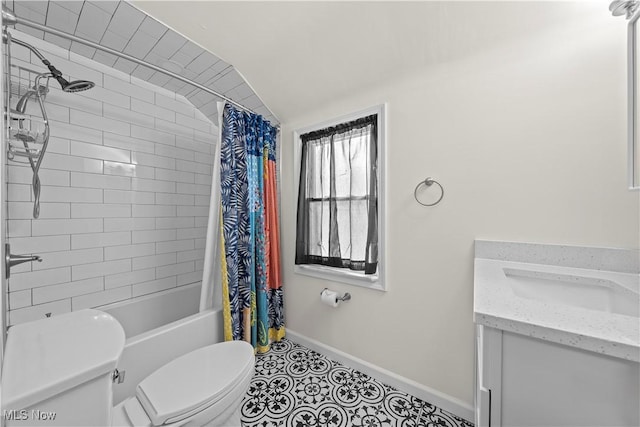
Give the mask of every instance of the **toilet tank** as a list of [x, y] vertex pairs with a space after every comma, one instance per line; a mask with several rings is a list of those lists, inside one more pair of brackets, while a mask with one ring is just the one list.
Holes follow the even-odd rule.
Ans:
[[121, 325], [111, 316], [98, 310], [86, 309], [12, 326], [8, 332], [2, 369], [2, 414], [6, 427], [17, 426], [110, 426], [112, 397], [112, 375], [124, 347], [125, 335]]

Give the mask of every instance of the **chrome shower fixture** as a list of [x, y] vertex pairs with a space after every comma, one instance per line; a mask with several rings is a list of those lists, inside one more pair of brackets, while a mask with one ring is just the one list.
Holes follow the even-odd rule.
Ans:
[[[50, 133], [49, 123], [44, 103], [44, 98], [48, 91], [48, 81], [52, 75], [48, 73], [44, 73], [36, 76], [34, 82], [33, 89], [29, 90], [18, 100], [15, 110], [11, 108], [9, 116], [12, 120], [17, 120], [18, 127], [15, 131], [10, 132], [10, 139], [22, 142], [24, 149], [18, 149], [9, 142], [9, 152], [8, 157], [12, 161], [15, 156], [26, 157], [33, 171], [32, 188], [34, 199], [33, 218], [38, 218], [40, 213], [40, 204], [41, 182], [38, 174], [48, 145]], [[32, 129], [24, 127], [24, 121], [27, 120], [23, 115], [25, 112], [28, 101], [31, 97], [35, 98], [40, 108], [44, 130], [43, 132], [33, 132]], [[39, 83], [42, 78], [47, 78], [47, 85]], [[40, 149], [36, 148], [30, 144], [39, 145]]]
[[[49, 79], [54, 78], [60, 85], [64, 92], [77, 92], [90, 89], [96, 85], [92, 82], [84, 80], [68, 81], [63, 77], [61, 72], [50, 63], [35, 47], [24, 41], [13, 38], [5, 28], [3, 32], [3, 42], [7, 44], [7, 55], [10, 59], [10, 48], [13, 43], [25, 47], [38, 57], [44, 65], [48, 68], [49, 72], [36, 75], [32, 89], [28, 90], [18, 101], [14, 110], [10, 108], [10, 94], [7, 103], [8, 117], [17, 121], [18, 127], [14, 132], [10, 132], [10, 140], [19, 141], [23, 147], [19, 147], [9, 142], [9, 152], [8, 157], [11, 161], [15, 156], [26, 157], [33, 172], [32, 187], [34, 198], [33, 218], [38, 218], [40, 213], [40, 202], [41, 182], [38, 174], [47, 148], [50, 134], [47, 115], [44, 105], [44, 99], [49, 89], [48, 85]], [[42, 133], [34, 133], [31, 129], [23, 127], [26, 118], [20, 116], [25, 114], [28, 102], [31, 97], [36, 99], [40, 108], [44, 129]], [[8, 24], [15, 23], [15, 15], [9, 14], [9, 10], [3, 7], [2, 12], [3, 21]], [[46, 79], [46, 85], [40, 83], [41, 79]], [[33, 146], [41, 145], [39, 149]]]
[[[12, 38], [12, 42], [27, 48], [35, 54], [49, 70], [51, 74], [59, 83], [63, 91], [68, 92], [77, 92], [87, 90], [93, 88], [95, 85], [92, 81], [80, 80], [70, 82], [62, 77], [62, 73], [49, 62], [36, 48], [25, 42], [14, 38]], [[14, 12], [3, 5], [2, 8], [2, 21], [4, 25], [13, 25], [17, 24], [17, 18]], [[3, 34], [3, 40], [6, 44], [6, 34]]]
[[614, 0], [609, 4], [609, 9], [613, 16], [620, 16], [625, 15], [626, 19], [630, 19], [636, 11], [639, 5], [640, 4], [638, 0]]
[[32, 89], [27, 91], [19, 100], [16, 105], [15, 111], [20, 114], [24, 114], [26, 111], [26, 109], [29, 98], [34, 97], [44, 97], [49, 92], [48, 86], [40, 85], [36, 91], [35, 87]]
[[16, 25], [17, 23], [17, 18], [15, 14], [12, 10], [8, 9], [3, 3], [2, 8], [2, 21], [3, 25]]
[[18, 39], [12, 38], [12, 42], [27, 48], [33, 52], [49, 70], [52, 77], [56, 79], [64, 92], [77, 92], [87, 90], [92, 88], [96, 85], [93, 82], [84, 80], [68, 81], [62, 77], [62, 73], [49, 62], [36, 48], [25, 42]]
[[70, 82], [67, 81], [61, 77], [56, 77], [56, 79], [61, 85], [63, 91], [71, 93], [78, 92], [90, 89], [96, 85], [93, 82], [84, 80], [78, 80]]

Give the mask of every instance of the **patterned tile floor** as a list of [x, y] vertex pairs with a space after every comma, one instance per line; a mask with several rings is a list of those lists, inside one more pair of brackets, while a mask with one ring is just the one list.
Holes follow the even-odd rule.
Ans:
[[410, 395], [396, 390], [360, 372], [333, 361], [314, 351], [287, 340], [274, 344], [269, 352], [257, 356], [255, 375], [242, 405], [242, 419], [244, 427], [290, 426], [295, 427], [339, 427], [343, 426], [370, 427], [474, 427], [471, 423]]

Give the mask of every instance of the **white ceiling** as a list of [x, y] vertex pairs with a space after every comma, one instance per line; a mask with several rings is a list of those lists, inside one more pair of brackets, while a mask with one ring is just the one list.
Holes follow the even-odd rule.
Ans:
[[332, 100], [433, 65], [455, 60], [507, 43], [512, 43], [550, 26], [563, 25], [563, 21], [574, 18], [586, 6], [592, 14], [594, 5], [608, 15], [606, 2], [504, 2], [419, 1], [357, 2], [265, 1], [258, 2], [236, 1], [144, 1], [134, 1], [136, 6], [183, 34], [235, 66], [265, 103], [281, 121], [287, 121]]

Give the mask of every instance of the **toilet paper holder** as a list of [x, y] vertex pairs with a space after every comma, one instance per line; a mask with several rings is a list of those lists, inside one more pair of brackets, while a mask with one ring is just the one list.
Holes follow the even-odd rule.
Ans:
[[[347, 301], [351, 299], [351, 297], [350, 293], [347, 292], [341, 297], [336, 296], [336, 302], [339, 301]], [[321, 295], [326, 290], [328, 290], [328, 288], [324, 288], [322, 292], [321, 290]]]

